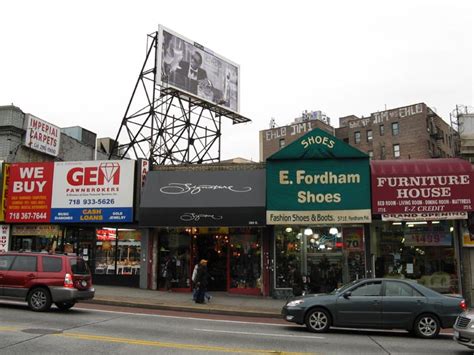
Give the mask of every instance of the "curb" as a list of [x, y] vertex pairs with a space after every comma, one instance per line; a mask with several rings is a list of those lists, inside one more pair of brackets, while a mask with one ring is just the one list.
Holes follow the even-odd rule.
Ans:
[[96, 299], [91, 299], [93, 300], [81, 301], [81, 303], [92, 304], [117, 306], [146, 309], [152, 309], [176, 311], [198, 313], [222, 315], [227, 315], [262, 318], [272, 318], [281, 319], [280, 313], [260, 311], [250, 311], [238, 310], [226, 308], [227, 309], [213, 307], [209, 308], [205, 308], [193, 306], [170, 304], [158, 304], [142, 303], [129, 301]]

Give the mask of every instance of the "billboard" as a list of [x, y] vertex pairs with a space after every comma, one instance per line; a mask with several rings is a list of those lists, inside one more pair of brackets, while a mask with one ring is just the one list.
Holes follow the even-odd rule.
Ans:
[[30, 148], [52, 156], [57, 156], [59, 152], [60, 136], [60, 128], [52, 124], [38, 118], [30, 114], [27, 114], [27, 123], [25, 141], [25, 145]]
[[220, 106], [235, 113], [239, 113], [239, 104], [240, 66], [197, 43], [186, 38], [160, 25], [159, 28], [157, 66], [157, 80], [159, 85], [166, 87], [172, 87], [186, 93]]
[[133, 222], [134, 161], [80, 161], [74, 162], [18, 163], [10, 166], [10, 182], [8, 186], [7, 208], [5, 219], [8, 223], [88, 223]]

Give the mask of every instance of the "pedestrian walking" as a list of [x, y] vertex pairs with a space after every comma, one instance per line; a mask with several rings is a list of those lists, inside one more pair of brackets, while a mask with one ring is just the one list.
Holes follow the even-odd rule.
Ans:
[[205, 295], [207, 291], [208, 282], [209, 276], [207, 268], [207, 260], [203, 259], [199, 262], [199, 264], [196, 275], [196, 284], [197, 290], [195, 300], [196, 303], [205, 303], [204, 298], [205, 300]]
[[303, 284], [303, 280], [302, 276], [300, 272], [293, 263], [289, 263], [289, 278], [290, 284], [292, 288], [293, 294], [295, 296], [301, 296], [303, 293], [304, 286]]
[[176, 270], [176, 263], [173, 257], [171, 256], [167, 256], [163, 267], [163, 273], [162, 275], [165, 281], [164, 286], [166, 291], [171, 292], [171, 284], [175, 274]]
[[199, 266], [199, 263], [196, 263], [193, 270], [191, 279], [192, 281], [192, 285], [193, 287], [192, 298], [194, 302], [196, 300], [197, 290], [196, 282], [197, 274]]

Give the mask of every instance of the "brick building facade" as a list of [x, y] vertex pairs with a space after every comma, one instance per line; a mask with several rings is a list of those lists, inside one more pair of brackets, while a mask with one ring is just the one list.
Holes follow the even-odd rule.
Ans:
[[336, 137], [365, 152], [375, 160], [398, 159], [414, 159], [447, 158], [456, 156], [458, 142], [456, 132], [440, 117], [424, 103], [419, 103], [394, 109], [373, 113], [369, 117], [361, 118], [353, 115], [339, 118], [339, 128], [336, 128]]
[[297, 119], [291, 124], [286, 126], [276, 127], [265, 130], [259, 132], [259, 157], [261, 162], [265, 161], [268, 157], [283, 147], [291, 143], [310, 131], [316, 128], [319, 128], [335, 136], [335, 129], [329, 123], [329, 119], [305, 119], [302, 117]]
[[290, 125], [268, 129], [259, 132], [260, 151], [260, 161], [265, 161], [269, 156], [313, 129], [318, 128], [322, 129], [351, 145], [368, 154], [375, 160], [447, 158], [457, 156], [459, 149], [459, 137], [455, 130], [423, 102], [380, 112], [371, 113], [369, 117], [358, 117], [354, 115], [339, 118], [339, 128], [335, 128], [319, 119], [307, 120], [301, 120]]
[[0, 159], [4, 162], [35, 162], [58, 161], [69, 161], [98, 160], [107, 159], [108, 155], [99, 151], [95, 152], [96, 146], [96, 134], [81, 127], [72, 127], [61, 129], [59, 151], [57, 157], [32, 149], [25, 145], [25, 137], [27, 126], [27, 115], [18, 107], [10, 105], [0, 106]]

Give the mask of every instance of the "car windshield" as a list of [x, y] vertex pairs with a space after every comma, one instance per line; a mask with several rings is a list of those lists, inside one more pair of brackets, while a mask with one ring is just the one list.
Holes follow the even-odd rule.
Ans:
[[333, 290], [330, 294], [335, 294], [344, 292], [346, 290], [354, 285], [360, 281], [361, 280], [355, 280], [351, 282], [344, 285], [339, 288]]
[[87, 275], [90, 273], [87, 264], [83, 259], [79, 258], [70, 258], [69, 260], [71, 268], [73, 274], [78, 274]]

